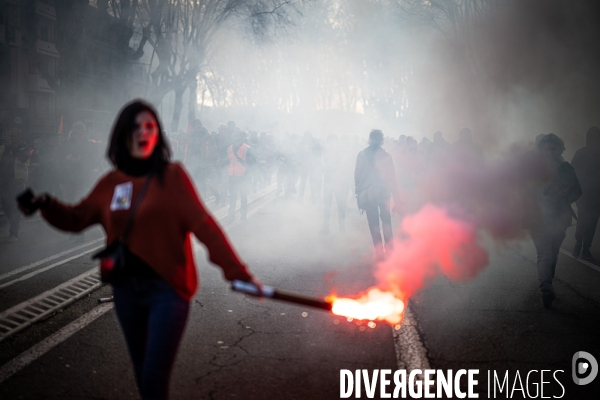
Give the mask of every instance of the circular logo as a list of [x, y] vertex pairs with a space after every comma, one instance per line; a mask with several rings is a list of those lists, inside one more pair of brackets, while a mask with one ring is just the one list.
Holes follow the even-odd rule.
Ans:
[[598, 364], [596, 359], [589, 353], [582, 351], [578, 351], [580, 352], [575, 353], [572, 359], [572, 376], [575, 384], [580, 385], [586, 385], [592, 382], [596, 377], [598, 373]]

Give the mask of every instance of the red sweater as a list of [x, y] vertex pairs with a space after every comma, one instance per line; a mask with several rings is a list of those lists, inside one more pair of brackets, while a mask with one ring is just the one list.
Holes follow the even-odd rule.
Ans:
[[[179, 163], [170, 163], [165, 170], [162, 184], [153, 177], [135, 215], [132, 227], [127, 240], [128, 249], [152, 268], [184, 299], [189, 300], [194, 296], [198, 285], [198, 279], [192, 255], [191, 232], [207, 247], [211, 261], [221, 267], [227, 280], [241, 279], [246, 281], [252, 278], [238, 257], [220, 228], [201, 203], [187, 174]], [[124, 231], [130, 212], [147, 177], [132, 177], [118, 170], [113, 170], [100, 179], [89, 195], [76, 205], [70, 206], [51, 198], [49, 204], [42, 212], [43, 217], [52, 225], [61, 230], [78, 232], [94, 224], [101, 224], [107, 235], [107, 244], [117, 240]], [[116, 185], [130, 182], [134, 185], [128, 210], [110, 210]]]

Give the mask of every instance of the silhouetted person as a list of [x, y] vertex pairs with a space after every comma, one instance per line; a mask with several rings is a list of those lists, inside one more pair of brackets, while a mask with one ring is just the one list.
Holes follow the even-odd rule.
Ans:
[[435, 168], [443, 168], [445, 164], [450, 161], [450, 158], [452, 146], [447, 140], [445, 140], [441, 131], [436, 131], [433, 135], [433, 141], [431, 144], [430, 149], [429, 156], [427, 160], [427, 166]]
[[311, 202], [315, 203], [317, 198], [320, 194], [321, 184], [321, 161], [322, 151], [321, 146], [317, 140], [312, 135], [311, 131], [306, 131], [304, 134], [304, 138], [301, 142], [299, 148], [300, 177], [299, 194], [299, 201], [302, 202], [304, 198], [304, 193], [307, 181], [310, 182], [311, 197]]
[[215, 196], [216, 205], [220, 203], [220, 191], [216, 184], [216, 162], [218, 157], [215, 139], [201, 123], [199, 119], [192, 121], [188, 143], [185, 150], [184, 162], [196, 182], [201, 196], [208, 197], [208, 188]]
[[437, 131], [433, 134], [433, 138], [432, 147], [436, 149], [447, 149], [450, 145], [450, 143], [444, 139], [443, 134], [441, 131]]
[[[97, 168], [96, 152], [93, 144], [88, 137], [85, 125], [81, 122], [77, 122], [73, 124], [70, 134], [70, 138], [64, 142], [60, 150], [61, 155], [60, 159], [63, 169], [61, 189], [64, 200], [70, 203], [77, 203], [83, 197], [90, 186], [93, 176], [92, 171]], [[69, 240], [85, 241], [85, 233], [72, 233]]]
[[254, 164], [254, 159], [250, 152], [251, 147], [245, 143], [246, 137], [245, 132], [238, 131], [233, 138], [233, 144], [228, 147], [227, 150], [229, 161], [228, 173], [229, 179], [229, 187], [230, 205], [228, 215], [229, 220], [235, 220], [235, 210], [238, 196], [240, 197], [241, 205], [240, 211], [242, 220], [246, 219], [247, 212], [248, 180], [248, 172], [250, 165]]
[[395, 163], [397, 174], [397, 181], [403, 193], [408, 195], [405, 197], [413, 197], [407, 194], [414, 194], [418, 187], [418, 181], [422, 178], [426, 165], [426, 160], [419, 152], [419, 147], [416, 140], [412, 136], [408, 136], [406, 139], [404, 150], [401, 156], [397, 157]]
[[459, 139], [453, 145], [454, 155], [458, 157], [464, 162], [472, 163], [474, 165], [483, 165], [483, 156], [481, 151], [477, 145], [473, 142], [471, 129], [467, 128], [462, 128], [459, 133]]
[[335, 196], [337, 206], [338, 220], [338, 224], [340, 232], [345, 232], [345, 224], [346, 202], [351, 186], [351, 158], [348, 164], [349, 156], [349, 149], [341, 143], [336, 135], [330, 134], [327, 141], [327, 145], [324, 150], [323, 159], [323, 165], [324, 179], [323, 184], [324, 206], [324, 214], [323, 225], [320, 233], [325, 234], [329, 234], [329, 224], [331, 213], [332, 201]]
[[89, 188], [92, 175], [92, 170], [97, 167], [96, 153], [93, 147], [94, 145], [88, 138], [85, 125], [81, 122], [75, 122], [72, 127], [69, 140], [65, 141], [60, 149], [60, 161], [63, 167], [63, 180], [61, 188], [63, 192], [63, 199], [71, 203], [75, 203], [83, 197]]
[[4, 140], [4, 149], [1, 155], [0, 164], [0, 202], [9, 222], [9, 233], [8, 242], [17, 242], [20, 232], [20, 215], [14, 198], [24, 189], [24, 185], [28, 178], [28, 161], [30, 157], [30, 150], [22, 140], [20, 132], [16, 130], [11, 130]]
[[431, 156], [435, 157], [436, 156], [447, 151], [451, 146], [449, 142], [445, 140], [441, 131], [436, 131], [433, 135], [433, 141], [430, 147]]
[[[393, 249], [393, 236], [391, 224], [390, 201], [390, 195], [394, 196], [394, 211], [398, 212], [400, 207], [400, 198], [399, 191], [396, 181], [393, 161], [391, 156], [381, 147], [385, 141], [381, 130], [371, 130], [369, 138], [369, 146], [358, 154], [355, 167], [355, 192], [357, 196], [358, 207], [366, 213], [370, 231], [378, 260], [384, 259], [386, 253]], [[381, 218], [384, 246], [382, 240], [379, 221]]]
[[[229, 159], [227, 149], [231, 144], [231, 134], [227, 125], [221, 123], [218, 127], [218, 132], [215, 138], [217, 150], [217, 177], [218, 185], [221, 196], [221, 200], [219, 205], [225, 205], [228, 191], [228, 176], [227, 171], [229, 164]], [[231, 124], [235, 125], [231, 120]]]
[[36, 191], [50, 191], [46, 188], [47, 174], [49, 167], [48, 153], [45, 149], [42, 139], [36, 138], [33, 143], [33, 150], [31, 153], [29, 162], [28, 181], [30, 186]]
[[582, 258], [589, 261], [594, 262], [595, 260], [590, 250], [600, 215], [600, 171], [600, 129], [594, 126], [587, 131], [586, 140], [586, 146], [578, 150], [575, 154], [572, 160], [572, 164], [580, 183], [582, 191], [582, 195], [577, 202], [577, 209], [578, 219], [575, 236], [576, 242], [573, 252], [573, 256]]
[[526, 208], [524, 218], [524, 227], [529, 229], [537, 252], [537, 267], [544, 308], [549, 308], [556, 297], [552, 284], [555, 272], [559, 251], [565, 236], [567, 227], [570, 226], [574, 213], [570, 205], [581, 196], [581, 188], [573, 167], [561, 157], [565, 149], [563, 140], [551, 133], [542, 137], [537, 145], [537, 152], [531, 152], [531, 156], [536, 158], [536, 163], [540, 167], [542, 182], [529, 186], [525, 200]]

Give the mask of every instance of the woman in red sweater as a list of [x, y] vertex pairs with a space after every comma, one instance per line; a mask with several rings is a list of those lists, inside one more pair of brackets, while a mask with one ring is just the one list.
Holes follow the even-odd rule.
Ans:
[[106, 233], [108, 244], [112, 243], [123, 234], [132, 208], [146, 180], [150, 176], [147, 188], [136, 211], [127, 240], [125, 275], [113, 285], [115, 307], [130, 353], [140, 394], [143, 399], [163, 399], [168, 397], [168, 386], [170, 375], [187, 320], [191, 301], [197, 289], [198, 280], [192, 254], [191, 239], [192, 233], [207, 247], [211, 261], [221, 267], [227, 280], [236, 279], [258, 283], [238, 257], [212, 216], [207, 212], [195, 191], [189, 177], [180, 164], [170, 162], [170, 153], [156, 113], [151, 106], [141, 101], [134, 101], [123, 108], [113, 127], [107, 156], [115, 168], [100, 179], [89, 195], [76, 205], [67, 205], [46, 194], [33, 198], [32, 206], [40, 206], [44, 218], [52, 225], [64, 231], [78, 232], [94, 224], [101, 224]]

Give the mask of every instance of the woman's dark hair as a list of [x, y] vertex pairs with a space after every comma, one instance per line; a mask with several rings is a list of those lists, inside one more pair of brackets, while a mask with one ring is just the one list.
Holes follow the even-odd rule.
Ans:
[[158, 125], [158, 140], [153, 153], [150, 158], [153, 160], [153, 168], [154, 172], [157, 176], [162, 177], [165, 167], [170, 161], [171, 154], [159, 119], [157, 113], [151, 105], [141, 100], [134, 100], [123, 107], [112, 128], [107, 155], [108, 158], [117, 169], [124, 170], [136, 160], [131, 156], [129, 146], [134, 132], [138, 127], [136, 120], [137, 115], [142, 112], [150, 112], [156, 120]]

